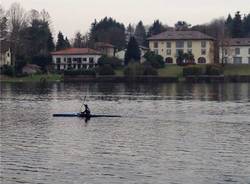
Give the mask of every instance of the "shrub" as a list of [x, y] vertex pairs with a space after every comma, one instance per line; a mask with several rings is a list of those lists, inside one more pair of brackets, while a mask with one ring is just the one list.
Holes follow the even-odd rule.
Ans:
[[68, 70], [64, 71], [64, 75], [84, 75], [95, 76], [96, 75], [96, 71], [93, 69], [83, 69], [85, 70], [81, 69], [83, 70]]
[[7, 65], [3, 65], [1, 68], [1, 74], [9, 76], [14, 76], [14, 67]]
[[162, 68], [166, 65], [165, 64], [162, 56], [158, 55], [153, 52], [147, 52], [144, 56], [144, 57], [146, 60], [146, 62], [144, 62], [148, 65], [149, 64], [153, 67], [157, 69]]
[[219, 65], [207, 65], [206, 68], [206, 75], [219, 75], [223, 74], [223, 68]]
[[132, 63], [130, 64], [125, 68], [124, 73], [125, 76], [134, 77], [134, 76], [143, 75], [144, 69], [142, 65], [138, 63], [134, 63], [132, 64]]
[[101, 67], [105, 65], [109, 65], [114, 69], [121, 68], [122, 66], [122, 62], [123, 64], [122, 60], [119, 59], [115, 57], [111, 57], [103, 56], [100, 58], [99, 57], [98, 64], [100, 67]]
[[99, 68], [98, 69], [98, 74], [101, 75], [114, 75], [115, 73], [114, 69], [109, 65], [104, 65]]
[[151, 66], [144, 66], [143, 76], [144, 75], [158, 75], [158, 71], [154, 68]]
[[183, 76], [196, 75], [202, 75], [203, 73], [202, 68], [198, 67], [191, 66], [183, 68]]
[[158, 75], [158, 71], [150, 65], [144, 65], [136, 63], [132, 64], [129, 64], [128, 67], [125, 68], [124, 73], [125, 76], [132, 77], [146, 75]]

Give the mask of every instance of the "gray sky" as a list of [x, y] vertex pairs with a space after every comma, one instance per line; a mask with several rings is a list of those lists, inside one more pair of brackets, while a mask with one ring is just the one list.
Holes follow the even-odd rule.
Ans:
[[72, 37], [76, 31], [87, 32], [94, 19], [100, 20], [102, 18], [106, 16], [110, 16], [114, 18], [118, 21], [123, 22], [126, 26], [130, 23], [136, 23], [141, 19], [146, 25], [151, 23], [156, 19], [160, 19], [165, 24], [172, 26], [179, 20], [184, 20], [193, 25], [208, 22], [215, 18], [226, 16], [229, 13], [233, 14], [239, 9], [243, 14], [250, 13], [250, 0], [173, 0], [0, 0], [0, 2], [6, 10], [7, 10], [12, 2], [20, 2], [25, 10], [35, 9], [40, 10], [45, 9], [50, 13], [53, 23], [54, 33], [57, 33], [60, 29], [67, 37]]

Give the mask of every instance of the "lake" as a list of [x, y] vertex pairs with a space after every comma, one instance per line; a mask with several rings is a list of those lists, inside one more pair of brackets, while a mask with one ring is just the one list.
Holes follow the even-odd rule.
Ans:
[[[200, 84], [172, 83], [168, 84], [144, 84], [76, 83], [52, 83], [46, 84], [30, 83], [1, 83], [0, 127], [1, 141], [0, 153], [1, 155], [0, 176], [2, 184], [18, 184], [22, 183], [33, 184], [73, 184], [83, 183], [87, 184], [134, 183], [163, 184], [167, 183], [176, 184], [214, 184], [235, 183], [250, 184], [250, 83]], [[51, 114], [66, 112], [78, 112], [84, 96], [93, 114], [123, 115], [123, 118], [93, 118], [87, 122], [80, 118], [54, 118]]]

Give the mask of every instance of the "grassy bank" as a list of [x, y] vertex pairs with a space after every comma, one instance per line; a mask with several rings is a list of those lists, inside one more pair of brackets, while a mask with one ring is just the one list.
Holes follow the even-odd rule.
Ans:
[[227, 76], [233, 76], [237, 75], [235, 76], [239, 75], [243, 76], [245, 75], [250, 76], [250, 65], [248, 64], [245, 64], [241, 65], [228, 65], [224, 66], [224, 75]]
[[23, 77], [12, 77], [2, 76], [0, 77], [0, 81], [5, 82], [39, 82], [46, 81], [50, 82], [55, 81], [62, 81], [62, 75], [54, 74], [44, 74], [42, 75], [38, 74], [34, 74], [36, 75], [32, 75]]

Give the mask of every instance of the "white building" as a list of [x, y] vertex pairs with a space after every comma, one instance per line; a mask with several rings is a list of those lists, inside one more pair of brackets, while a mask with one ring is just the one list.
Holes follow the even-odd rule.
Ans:
[[0, 55], [0, 67], [4, 65], [11, 65], [11, 53], [10, 48], [7, 49], [1, 48]]
[[[143, 56], [149, 51], [149, 48], [141, 46], [139, 46], [141, 53], [141, 59], [140, 61], [142, 64], [145, 60]], [[115, 57], [116, 57], [122, 60], [123, 62], [125, 58], [126, 49], [122, 49], [124, 50], [121, 50], [115, 53]]]
[[224, 42], [220, 47], [220, 63], [229, 64], [250, 64], [250, 38], [233, 38], [225, 41]]
[[101, 53], [95, 50], [88, 48], [71, 48], [67, 49], [54, 52], [51, 53], [54, 66], [54, 69], [57, 70], [80, 69], [87, 69], [95, 67], [98, 63], [98, 59], [103, 55]]

